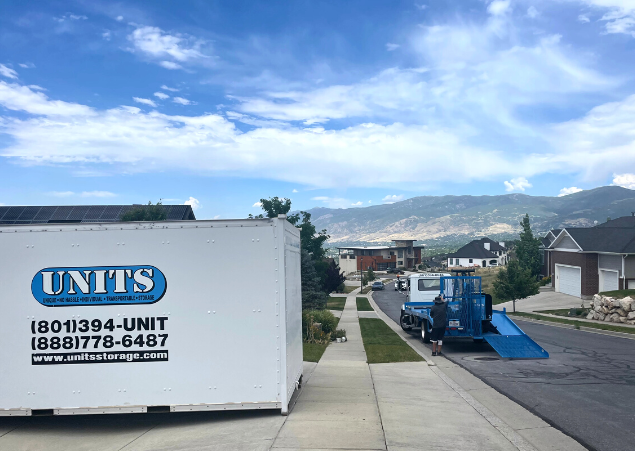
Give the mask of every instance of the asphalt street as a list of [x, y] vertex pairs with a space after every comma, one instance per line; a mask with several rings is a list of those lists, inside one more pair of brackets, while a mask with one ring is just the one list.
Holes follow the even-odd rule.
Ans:
[[[518, 360], [500, 359], [497, 354], [487, 343], [477, 344], [465, 339], [458, 341], [444, 340], [443, 351], [447, 358], [462, 366], [494, 388], [577, 440], [589, 449], [601, 451], [610, 451], [635, 449], [635, 340], [571, 329], [514, 320], [527, 334], [550, 353], [550, 358], [542, 360]], [[390, 317], [398, 323], [401, 305], [407, 299], [404, 295], [395, 291], [392, 283], [383, 291], [374, 292], [374, 301]], [[420, 335], [418, 330], [412, 334]]]

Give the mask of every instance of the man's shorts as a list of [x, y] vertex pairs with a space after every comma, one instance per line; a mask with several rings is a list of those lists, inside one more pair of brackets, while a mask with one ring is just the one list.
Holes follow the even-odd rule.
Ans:
[[440, 345], [442, 344], [442, 340], [445, 334], [445, 327], [441, 328], [432, 328], [431, 335], [431, 342], [436, 343]]

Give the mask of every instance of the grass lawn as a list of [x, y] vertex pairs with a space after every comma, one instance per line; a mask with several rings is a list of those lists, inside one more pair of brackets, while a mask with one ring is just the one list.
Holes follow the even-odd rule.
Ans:
[[339, 297], [329, 297], [327, 301], [327, 309], [332, 310], [336, 310], [343, 311], [346, 300], [346, 297], [341, 296]]
[[366, 286], [368, 287], [363, 288], [360, 293], [362, 294], [366, 294], [370, 292], [372, 288], [371, 286]]
[[360, 318], [359, 321], [363, 341], [368, 363], [414, 362], [419, 361], [425, 360], [418, 354], [407, 344], [381, 319], [365, 318]]
[[374, 311], [374, 310], [370, 304], [368, 299], [365, 297], [356, 297], [357, 311]]
[[309, 362], [318, 362], [327, 348], [328, 344], [303, 343], [303, 360]]
[[599, 293], [601, 295], [613, 297], [618, 298], [623, 298], [629, 296], [633, 297], [634, 295], [635, 297], [635, 290], [614, 290], [616, 291], [611, 291]]
[[508, 311], [508, 315], [513, 316], [524, 317], [539, 320], [572, 325], [578, 330], [580, 326], [603, 330], [633, 334], [635, 334], [635, 328], [630, 328], [611, 325], [604, 323], [599, 323], [583, 322], [561, 318], [557, 318], [536, 314], [521, 312], [512, 313]]
[[576, 309], [577, 315], [574, 316], [570, 315], [572, 309], [565, 309], [545, 310], [539, 311], [536, 313], [542, 313], [555, 315], [576, 318], [574, 317], [584, 318], [588, 315], [589, 309], [584, 309], [578, 308]]
[[345, 285], [344, 289], [344, 293], [348, 294], [349, 293], [350, 293], [360, 287], [359, 283], [358, 285]]
[[475, 274], [477, 276], [481, 276], [482, 290], [483, 292], [492, 295], [492, 299], [494, 305], [502, 303], [507, 301], [500, 300], [495, 296], [494, 291], [493, 283], [496, 278], [499, 271], [500, 271], [501, 267], [489, 267], [485, 268], [477, 268]]

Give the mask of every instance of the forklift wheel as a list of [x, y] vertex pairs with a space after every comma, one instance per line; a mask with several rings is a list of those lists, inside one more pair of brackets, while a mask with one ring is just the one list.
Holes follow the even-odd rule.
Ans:
[[421, 338], [423, 343], [430, 343], [430, 333], [428, 330], [428, 322], [425, 320], [423, 320], [421, 326]]

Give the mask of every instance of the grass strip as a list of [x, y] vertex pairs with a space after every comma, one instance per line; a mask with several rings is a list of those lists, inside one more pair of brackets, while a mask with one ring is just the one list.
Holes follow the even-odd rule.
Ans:
[[513, 313], [509, 312], [507, 314], [511, 316], [515, 316], [529, 318], [537, 320], [546, 321], [564, 324], [572, 325], [578, 330], [581, 326], [585, 327], [609, 331], [635, 334], [635, 328], [629, 328], [623, 327], [600, 323], [599, 324], [588, 322], [584, 322], [562, 318], [556, 318], [537, 314], [522, 312]]
[[342, 311], [344, 308], [346, 300], [346, 297], [330, 297], [327, 301], [327, 309], [330, 310], [335, 310]]
[[367, 356], [368, 363], [416, 362], [425, 360], [418, 354], [407, 344], [381, 319], [367, 318], [360, 318], [359, 322], [364, 346]]
[[372, 287], [370, 286], [363, 288], [360, 293], [362, 294], [366, 294], [369, 293], [372, 289]]
[[625, 290], [619, 290], [603, 292], [599, 293], [601, 295], [618, 298], [621, 298], [629, 296], [635, 296], [635, 290], [629, 289]]
[[328, 344], [324, 344], [308, 343], [304, 342], [303, 345], [303, 360], [309, 362], [318, 362], [327, 348]]
[[357, 289], [361, 286], [359, 284], [357, 285], [345, 285], [344, 289], [344, 293], [347, 294], [348, 294]]
[[368, 299], [365, 297], [356, 297], [357, 312], [358, 311], [374, 311], [374, 310], [370, 304]]

